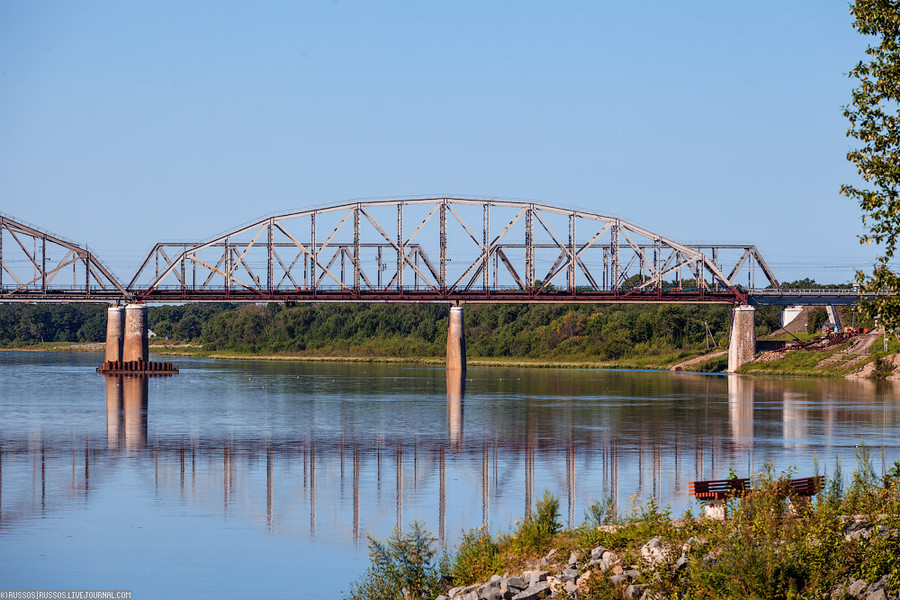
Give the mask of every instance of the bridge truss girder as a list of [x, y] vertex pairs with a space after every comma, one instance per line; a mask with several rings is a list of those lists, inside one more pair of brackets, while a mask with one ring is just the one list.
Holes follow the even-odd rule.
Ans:
[[117, 279], [90, 250], [36, 228], [0, 215], [0, 301], [51, 301], [124, 301], [129, 293]]
[[[129, 291], [146, 300], [205, 299], [213, 300], [414, 301], [412, 295], [423, 301], [553, 301], [679, 301], [746, 301], [746, 294], [738, 288], [735, 277], [746, 270], [749, 288], [754, 287], [757, 268], [769, 287], [779, 284], [753, 245], [684, 245], [615, 217], [518, 201], [453, 198], [426, 198], [356, 202], [269, 217], [202, 243], [157, 243], [128, 286]], [[727, 274], [720, 261], [728, 252], [739, 255]]]

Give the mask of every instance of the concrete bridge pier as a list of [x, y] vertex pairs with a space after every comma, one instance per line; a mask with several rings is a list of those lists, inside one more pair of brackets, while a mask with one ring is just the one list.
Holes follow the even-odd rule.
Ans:
[[149, 358], [147, 312], [147, 304], [139, 303], [127, 304], [125, 309], [123, 355], [123, 361], [138, 361], [147, 362]]
[[755, 334], [755, 307], [746, 305], [734, 307], [732, 314], [732, 319], [730, 339], [728, 354], [728, 363], [727, 372], [732, 373], [737, 371], [740, 367], [753, 359], [755, 352], [756, 341]]
[[453, 306], [450, 308], [449, 327], [447, 340], [446, 361], [446, 371], [459, 371], [463, 373], [466, 371], [466, 354], [464, 328], [463, 306]]
[[125, 308], [118, 306], [109, 306], [107, 316], [107, 327], [105, 353], [105, 361], [123, 361], [124, 330], [125, 322]]

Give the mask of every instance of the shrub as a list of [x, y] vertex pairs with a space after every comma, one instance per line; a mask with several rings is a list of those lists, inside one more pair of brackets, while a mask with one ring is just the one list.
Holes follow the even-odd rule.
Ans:
[[512, 548], [519, 552], [527, 554], [539, 554], [549, 549], [554, 537], [561, 529], [559, 506], [559, 500], [545, 490], [543, 497], [537, 502], [534, 513], [527, 515], [510, 540]]
[[462, 538], [449, 570], [456, 585], [465, 585], [486, 580], [493, 574], [502, 570], [503, 561], [499, 546], [491, 537], [489, 532], [482, 526], [463, 533]]
[[395, 600], [399, 598], [424, 598], [437, 596], [439, 576], [434, 560], [435, 551], [434, 546], [435, 538], [428, 533], [420, 523], [414, 521], [405, 535], [397, 528], [387, 541], [383, 542], [369, 538], [370, 557], [371, 565], [361, 580], [351, 585], [349, 600]]

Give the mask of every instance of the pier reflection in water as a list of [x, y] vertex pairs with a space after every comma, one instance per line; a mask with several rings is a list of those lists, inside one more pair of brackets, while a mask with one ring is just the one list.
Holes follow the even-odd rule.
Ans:
[[[845, 466], [853, 463], [853, 448], [862, 439], [891, 464], [900, 454], [900, 410], [893, 387], [839, 382], [654, 373], [469, 368], [468, 377], [447, 377], [443, 369], [390, 365], [274, 364], [185, 361], [181, 375], [172, 379], [84, 374], [76, 358], [7, 353], [0, 366], [0, 540], [18, 530], [28, 532], [33, 519], [84, 509], [127, 474], [137, 478], [131, 487], [115, 488], [116, 502], [128, 506], [149, 487], [155, 508], [140, 518], [151, 521], [162, 506], [183, 506], [196, 516], [204, 515], [307, 544], [345, 544], [364, 561], [367, 535], [384, 538], [396, 526], [420, 519], [447, 546], [456, 542], [462, 529], [483, 524], [494, 530], [508, 527], [547, 489], [559, 497], [566, 524], [578, 525], [589, 502], [608, 496], [627, 512], [630, 496], [653, 497], [676, 513], [693, 504], [686, 491], [689, 480], [758, 472], [768, 459], [780, 470], [792, 466], [807, 475], [814, 455], [827, 468], [838, 454]], [[42, 374], [43, 387], [35, 384], [34, 373]], [[183, 522], [188, 531], [202, 520]]]

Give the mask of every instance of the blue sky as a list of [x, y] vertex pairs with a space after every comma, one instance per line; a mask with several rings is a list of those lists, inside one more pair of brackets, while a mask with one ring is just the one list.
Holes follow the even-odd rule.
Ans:
[[838, 193], [841, 182], [856, 181], [855, 168], [844, 159], [851, 145], [841, 111], [854, 84], [844, 75], [862, 56], [867, 41], [852, 30], [848, 3], [831, 1], [687, 2], [282, 2], [0, 2], [0, 211], [91, 246], [127, 281], [156, 240], [201, 240], [266, 214], [359, 198], [449, 194], [523, 198], [615, 215], [684, 242], [755, 242], [782, 281], [808, 276], [824, 282], [844, 282], [873, 261], [877, 249], [858, 244], [861, 228], [858, 206]]

